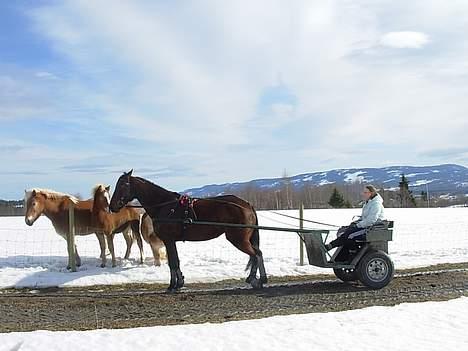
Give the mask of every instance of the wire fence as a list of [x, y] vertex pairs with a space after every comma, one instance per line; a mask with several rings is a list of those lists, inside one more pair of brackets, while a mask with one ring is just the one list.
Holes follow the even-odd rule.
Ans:
[[[394, 239], [389, 245], [389, 253], [398, 266], [403, 267], [414, 265], [468, 261], [468, 209], [413, 209], [395, 209], [388, 212], [388, 218], [395, 220]], [[22, 217], [0, 218], [0, 269], [7, 267], [24, 268], [37, 267], [66, 266], [68, 258], [66, 241], [56, 233], [47, 218], [42, 217], [31, 227], [26, 226]], [[179, 242], [177, 245], [182, 264], [188, 265], [215, 264], [246, 264], [248, 258], [222, 236], [216, 239], [204, 242]], [[293, 233], [260, 230], [260, 245], [266, 262], [295, 265], [299, 264], [299, 237]], [[83, 236], [76, 235], [75, 242], [82, 262], [91, 265], [100, 265], [100, 248], [98, 240], [94, 234]], [[347, 223], [354, 214], [360, 214], [355, 210], [306, 210], [305, 219], [337, 225]], [[299, 223], [296, 218], [284, 217], [268, 211], [259, 211], [259, 224], [287, 228], [299, 228]], [[118, 258], [118, 264], [121, 264], [126, 250], [126, 244], [122, 234], [117, 234], [114, 239], [115, 253]], [[149, 245], [144, 241], [145, 265], [153, 265], [152, 253]], [[129, 262], [137, 264], [139, 257], [138, 245], [133, 243]], [[316, 229], [331, 228], [306, 222], [305, 227]], [[298, 216], [298, 211], [279, 211], [292, 217]], [[330, 232], [330, 239], [336, 234], [336, 228]]]

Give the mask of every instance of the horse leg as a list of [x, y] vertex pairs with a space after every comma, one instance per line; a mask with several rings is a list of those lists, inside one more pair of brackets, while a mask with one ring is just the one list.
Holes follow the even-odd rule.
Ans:
[[126, 252], [124, 258], [124, 259], [128, 259], [130, 256], [131, 252], [131, 248], [133, 244], [133, 239], [134, 233], [130, 226], [127, 226], [123, 231], [122, 233], [125, 239], [126, 243]]
[[257, 256], [258, 258], [258, 264], [260, 276], [260, 281], [262, 284], [266, 284], [268, 281], [267, 274], [266, 276], [266, 271], [264, 266], [264, 262], [262, 252], [259, 250], [258, 250], [259, 252]]
[[165, 244], [167, 252], [170, 270], [171, 277], [170, 284], [168, 288], [168, 292], [175, 292], [180, 289], [184, 285], [184, 281], [182, 273], [179, 268], [180, 264], [179, 260], [175, 241], [166, 241]]
[[159, 249], [156, 245], [156, 243], [150, 242], [150, 246], [153, 254], [154, 260], [154, 265], [156, 266], [160, 266], [161, 264], [161, 260], [160, 256]]
[[248, 263], [246, 269], [247, 270], [248, 270], [250, 266], [250, 272], [248, 276], [245, 281], [247, 283], [252, 285], [253, 283], [257, 278], [256, 279], [256, 274], [258, 267], [258, 259], [256, 255], [251, 255]]
[[246, 269], [250, 269], [250, 273], [245, 281], [255, 288], [262, 288], [263, 284], [256, 276], [257, 270], [259, 265], [259, 261], [263, 262], [263, 260], [260, 260], [257, 251], [249, 240], [246, 235], [241, 235], [237, 229], [229, 231], [226, 231], [226, 238], [237, 248], [241, 251], [251, 256], [247, 265]]
[[105, 235], [107, 236], [108, 246], [111, 253], [112, 263], [112, 267], [116, 267], [116, 263], [114, 247], [113, 240], [114, 234], [108, 234], [110, 235]]
[[137, 235], [137, 244], [139, 248], [140, 256], [140, 264], [143, 264], [144, 262], [145, 257], [144, 254], [143, 245], [142, 240], [140, 235]]
[[100, 256], [101, 260], [101, 268], [104, 268], [106, 265], [106, 239], [104, 235], [102, 234], [96, 234], [97, 237], [99, 242], [101, 252]]
[[[263, 284], [267, 283], [268, 280], [264, 264], [263, 256], [262, 252], [259, 247], [259, 230], [255, 229], [250, 241], [256, 253], [258, 266], [260, 275], [260, 283]], [[256, 224], [258, 225], [258, 221]]]
[[77, 267], [81, 266], [81, 259], [78, 253], [77, 247], [75, 244], [75, 260], [76, 266], [79, 266]]
[[177, 290], [181, 289], [184, 285], [184, 277], [179, 267], [176, 271], [177, 280], [177, 284], [176, 286]]
[[138, 222], [135, 222], [135, 224], [132, 224], [132, 231], [136, 239], [140, 254], [140, 263], [143, 264], [144, 262], [144, 255], [142, 239]]

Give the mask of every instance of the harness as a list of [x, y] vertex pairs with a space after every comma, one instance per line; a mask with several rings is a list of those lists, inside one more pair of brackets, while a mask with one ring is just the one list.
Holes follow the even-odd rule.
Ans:
[[185, 234], [188, 227], [192, 222], [197, 220], [197, 216], [194, 207], [195, 202], [196, 203], [197, 199], [192, 198], [187, 195], [181, 195], [175, 204], [176, 206], [170, 210], [169, 217], [175, 217], [180, 220], [181, 224], [182, 224], [181, 229], [182, 240], [185, 241]]

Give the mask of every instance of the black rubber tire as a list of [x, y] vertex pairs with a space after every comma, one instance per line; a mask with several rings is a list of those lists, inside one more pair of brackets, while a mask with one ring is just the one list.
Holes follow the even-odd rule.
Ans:
[[358, 279], [357, 273], [354, 269], [350, 269], [334, 268], [333, 271], [337, 278], [344, 282], [357, 281]]
[[394, 266], [392, 261], [386, 253], [382, 251], [370, 251], [363, 256], [359, 262], [356, 269], [359, 281], [366, 286], [376, 290], [384, 287], [392, 280], [394, 273]]

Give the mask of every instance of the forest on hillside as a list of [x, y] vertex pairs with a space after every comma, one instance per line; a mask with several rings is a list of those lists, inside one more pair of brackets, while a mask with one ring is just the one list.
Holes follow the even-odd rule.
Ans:
[[[362, 194], [364, 183], [353, 183], [341, 185], [330, 184], [319, 186], [305, 186], [296, 190], [287, 179], [283, 179], [281, 186], [275, 190], [258, 188], [253, 186], [247, 186], [233, 194], [247, 200], [258, 210], [298, 209], [302, 203], [305, 208], [351, 208], [362, 207]], [[402, 175], [398, 188], [387, 190], [382, 186], [376, 185], [384, 201], [384, 206], [389, 208], [394, 207], [444, 207], [454, 205], [467, 205], [467, 197], [463, 194], [452, 196], [446, 196], [442, 194], [428, 194], [424, 191], [416, 194], [411, 191], [406, 177]], [[24, 216], [23, 200], [11, 201], [0, 200], [0, 216]]]
[[14, 201], [0, 200], [0, 216], [20, 216], [24, 215], [24, 209], [23, 204], [24, 204], [23, 200]]

